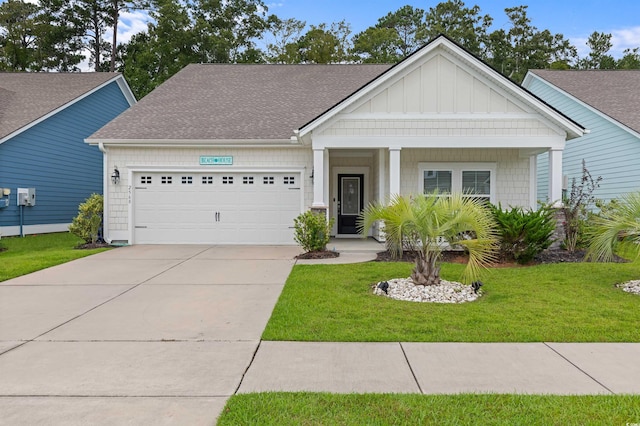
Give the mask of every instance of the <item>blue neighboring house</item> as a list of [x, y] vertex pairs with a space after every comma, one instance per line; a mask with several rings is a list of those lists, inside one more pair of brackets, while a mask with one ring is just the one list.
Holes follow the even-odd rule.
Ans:
[[0, 73], [0, 236], [20, 235], [21, 209], [18, 205], [18, 188], [35, 188], [35, 206], [23, 207], [23, 234], [31, 234], [66, 231], [73, 218], [77, 215], [78, 205], [93, 193], [103, 193], [103, 156], [98, 147], [86, 144], [83, 140], [134, 104], [136, 100], [122, 75], [118, 73]]
[[[570, 191], [573, 178], [579, 183], [582, 176], [582, 159], [586, 161], [586, 167], [594, 178], [601, 176], [600, 188], [593, 194], [598, 198], [607, 202], [624, 194], [640, 190], [640, 70], [530, 70], [521, 85], [549, 104], [586, 128], [590, 132], [578, 139], [567, 141], [563, 154], [562, 166], [566, 189]], [[547, 152], [537, 157], [537, 192], [539, 201], [547, 201], [548, 171]]]

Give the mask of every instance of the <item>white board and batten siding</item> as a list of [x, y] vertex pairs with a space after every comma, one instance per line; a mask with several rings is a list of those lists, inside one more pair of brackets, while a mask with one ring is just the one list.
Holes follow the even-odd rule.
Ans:
[[293, 220], [302, 212], [303, 200], [301, 172], [235, 172], [143, 171], [132, 173], [133, 183], [132, 205], [133, 219], [132, 230], [133, 244], [293, 244]]
[[[578, 139], [567, 141], [563, 156], [563, 175], [567, 176], [569, 192], [573, 178], [578, 184], [582, 176], [582, 161], [584, 158], [588, 170], [594, 178], [601, 176], [600, 188], [594, 192], [596, 198], [607, 201], [617, 198], [627, 193], [640, 190], [640, 139], [619, 125], [611, 121], [537, 78], [533, 78], [526, 88], [589, 130], [591, 132]], [[537, 162], [538, 190], [538, 200], [547, 201], [548, 195], [548, 152], [539, 156]]]

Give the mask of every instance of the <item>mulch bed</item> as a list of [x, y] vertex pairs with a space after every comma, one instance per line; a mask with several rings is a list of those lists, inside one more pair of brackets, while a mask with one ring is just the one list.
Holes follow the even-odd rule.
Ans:
[[334, 251], [313, 251], [311, 252], [307, 252], [296, 256], [295, 258], [298, 259], [326, 259], [339, 257], [339, 253]]
[[89, 243], [81, 244], [75, 247], [75, 249], [82, 249], [86, 250], [90, 249], [103, 248], [112, 247], [110, 244], [102, 242], [103, 243]]
[[[497, 267], [527, 266], [539, 264], [564, 263], [575, 263], [582, 262], [586, 253], [584, 250], [578, 250], [572, 253], [565, 250], [547, 250], [535, 257], [533, 261], [525, 265], [518, 264], [512, 261], [503, 260], [499, 261], [492, 266]], [[380, 262], [398, 261], [415, 262], [415, 254], [412, 252], [404, 252], [401, 260], [392, 257], [389, 251], [378, 252], [375, 261]], [[456, 251], [444, 251], [441, 258], [443, 262], [454, 263], [467, 263], [467, 257], [464, 252]], [[613, 263], [626, 263], [628, 260], [614, 255]]]

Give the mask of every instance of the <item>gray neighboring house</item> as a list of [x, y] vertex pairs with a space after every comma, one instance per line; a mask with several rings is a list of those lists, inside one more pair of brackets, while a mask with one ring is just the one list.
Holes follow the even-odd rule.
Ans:
[[[564, 150], [562, 166], [565, 177], [564, 186], [569, 192], [574, 177], [579, 184], [582, 174], [582, 159], [586, 161], [587, 168], [594, 178], [602, 176], [600, 187], [595, 193], [596, 198], [608, 201], [627, 193], [640, 190], [640, 70], [530, 70], [521, 85], [555, 108], [587, 128], [589, 133], [579, 139], [568, 141]], [[548, 183], [548, 152], [538, 156], [538, 198], [544, 201], [548, 200], [545, 188]]]
[[[293, 244], [293, 219], [307, 209], [323, 210], [336, 221], [332, 234], [338, 237], [357, 237], [356, 219], [364, 206], [373, 201], [384, 202], [396, 194], [409, 195], [435, 190], [465, 192], [503, 205], [536, 206], [536, 157], [550, 150], [554, 173], [548, 189], [559, 198], [562, 185], [561, 154], [567, 140], [581, 137], [585, 129], [482, 62], [442, 35], [396, 65], [312, 65], [190, 64], [131, 108], [88, 138], [87, 143], [100, 146], [105, 158], [105, 239], [133, 244]], [[379, 239], [384, 235], [374, 226], [368, 234]], [[117, 173], [121, 180], [108, 178]]]

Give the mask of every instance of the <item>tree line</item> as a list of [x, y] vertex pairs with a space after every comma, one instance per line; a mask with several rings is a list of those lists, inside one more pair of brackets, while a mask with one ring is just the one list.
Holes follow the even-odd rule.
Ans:
[[[427, 10], [407, 5], [378, 18], [378, 22], [355, 35], [349, 22], [310, 24], [293, 18], [283, 19], [269, 13], [264, 0], [38, 0], [36, 4], [18, 0], [8, 0], [0, 5], [0, 71], [78, 71], [82, 61], [87, 60], [94, 71], [122, 71], [137, 97], [142, 97], [189, 63], [396, 63], [439, 34], [445, 34], [512, 80], [520, 82], [529, 69], [640, 69], [639, 48], [625, 50], [622, 58], [616, 60], [610, 53], [612, 34], [593, 32], [588, 39], [589, 54], [579, 58], [576, 48], [561, 34], [539, 29], [533, 25], [524, 5], [504, 9], [508, 23], [492, 31], [493, 19], [476, 5], [469, 7], [461, 0], [446, 0]], [[145, 31], [135, 34], [128, 43], [119, 43], [117, 39], [118, 26], [122, 13], [137, 10], [146, 11], [152, 18]], [[109, 29], [113, 35], [110, 39], [105, 38]]]

